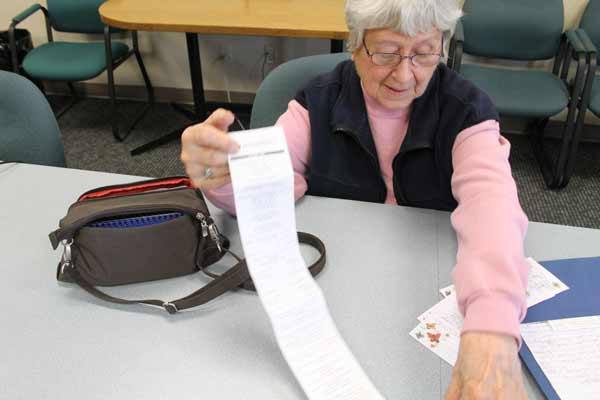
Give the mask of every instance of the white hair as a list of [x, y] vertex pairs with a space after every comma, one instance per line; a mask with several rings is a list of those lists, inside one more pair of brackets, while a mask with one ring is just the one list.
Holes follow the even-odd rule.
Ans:
[[345, 11], [346, 22], [349, 29], [349, 37], [347, 41], [347, 48], [351, 52], [361, 47], [365, 31], [369, 29], [387, 28], [411, 36], [434, 29], [441, 30], [447, 40], [452, 35], [457, 21], [462, 15], [462, 10], [457, 0], [346, 0]]

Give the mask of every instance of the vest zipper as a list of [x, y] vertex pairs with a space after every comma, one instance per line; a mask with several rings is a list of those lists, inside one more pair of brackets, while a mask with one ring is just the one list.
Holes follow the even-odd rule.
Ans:
[[[373, 167], [377, 172], [377, 176], [385, 191], [387, 191], [386, 185], [381, 173], [381, 169], [377, 160], [374, 154], [362, 144], [358, 138], [353, 131], [343, 129], [339, 129], [336, 131], [344, 133], [349, 135], [369, 157], [371, 163]], [[386, 194], [384, 193], [382, 197], [385, 203]]]

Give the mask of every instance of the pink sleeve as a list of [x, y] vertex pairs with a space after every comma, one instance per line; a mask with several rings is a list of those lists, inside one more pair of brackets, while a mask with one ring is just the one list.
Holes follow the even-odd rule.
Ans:
[[525, 297], [529, 267], [524, 257], [523, 243], [528, 221], [520, 206], [508, 159], [510, 148], [509, 142], [500, 135], [498, 121], [488, 120], [466, 129], [459, 134], [453, 148], [453, 164], [452, 191], [459, 204], [450, 217], [457, 235], [458, 245], [457, 262], [453, 274], [460, 309], [465, 317], [463, 331], [484, 331], [512, 335], [520, 342], [519, 324], [526, 314], [526, 301]]
[[[293, 100], [288, 103], [288, 109], [279, 118], [275, 125], [283, 127], [294, 171], [294, 192], [296, 201], [305, 194], [307, 189], [307, 184], [305, 175], [310, 159], [311, 137], [309, 116], [307, 110], [296, 101]], [[231, 183], [216, 189], [202, 191], [206, 198], [216, 206], [235, 216], [235, 204], [233, 194], [233, 189]]]

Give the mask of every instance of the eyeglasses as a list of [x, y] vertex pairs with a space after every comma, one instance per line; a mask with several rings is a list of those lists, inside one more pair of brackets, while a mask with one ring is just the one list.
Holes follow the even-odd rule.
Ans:
[[405, 56], [397, 53], [373, 52], [373, 53], [369, 51], [363, 37], [363, 45], [366, 53], [374, 64], [378, 66], [397, 66], [405, 59], [409, 59], [411, 63], [414, 67], [427, 67], [435, 65], [439, 63], [443, 56], [443, 36], [442, 38], [441, 53], [424, 53]]

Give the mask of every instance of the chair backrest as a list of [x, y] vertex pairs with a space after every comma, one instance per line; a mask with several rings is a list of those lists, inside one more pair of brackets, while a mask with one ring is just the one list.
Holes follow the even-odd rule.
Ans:
[[298, 91], [304, 87], [309, 81], [319, 75], [329, 72], [339, 63], [350, 58], [350, 53], [337, 53], [304, 57], [292, 60], [282, 64], [270, 72], [258, 88], [253, 105], [250, 126], [255, 128], [273, 125], [279, 116], [286, 111], [288, 103], [294, 98]]
[[597, 49], [600, 49], [600, 0], [590, 0], [585, 11], [579, 26], [584, 29], [590, 38]]
[[557, 54], [564, 22], [563, 0], [466, 0], [463, 8], [464, 14], [462, 21], [464, 32], [464, 53], [486, 57], [499, 58], [515, 60], [538, 60], [552, 58]]
[[57, 31], [79, 33], [103, 33], [105, 25], [102, 23], [98, 9], [107, 0], [47, 0], [47, 7], [49, 14], [52, 27]]
[[58, 124], [50, 106], [41, 91], [30, 81], [20, 75], [4, 71], [0, 71], [0, 132], [0, 160], [9, 161], [15, 161], [54, 166], [65, 166], [64, 154]]

